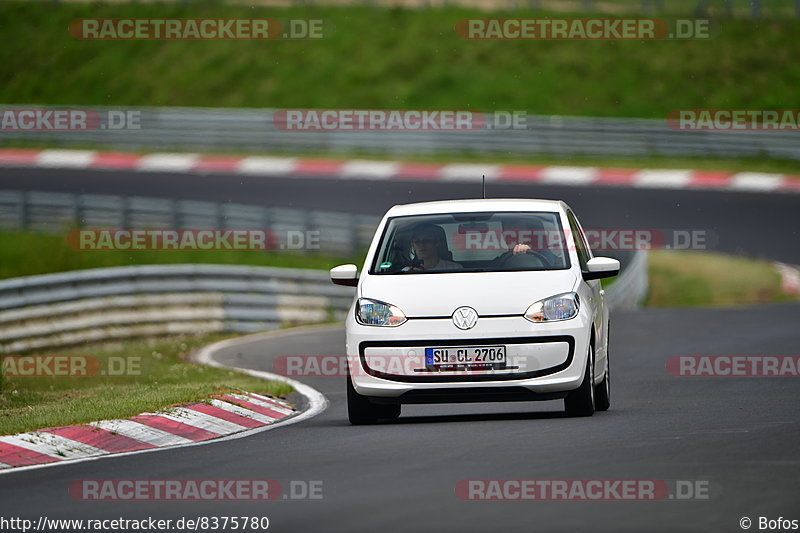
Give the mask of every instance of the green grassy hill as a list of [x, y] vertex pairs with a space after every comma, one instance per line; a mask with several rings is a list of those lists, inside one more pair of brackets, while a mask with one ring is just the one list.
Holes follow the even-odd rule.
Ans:
[[[0, 104], [151, 105], [202, 106], [497, 109], [573, 115], [665, 117], [669, 110], [682, 107], [755, 108], [800, 108], [800, 20], [765, 21], [721, 20], [718, 36], [708, 41], [464, 41], [454, 34], [457, 20], [471, 16], [530, 17], [538, 15], [525, 10], [491, 13], [454, 7], [419, 10], [343, 7], [267, 8], [214, 3], [146, 4], [78, 4], [2, 2], [0, 10]], [[293, 41], [78, 41], [67, 30], [71, 20], [92, 17], [163, 17], [324, 18], [335, 27], [335, 34], [323, 40]]]

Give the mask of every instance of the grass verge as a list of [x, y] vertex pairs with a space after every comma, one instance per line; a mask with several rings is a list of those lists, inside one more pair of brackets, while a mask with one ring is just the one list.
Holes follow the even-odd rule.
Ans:
[[[797, 108], [800, 82], [800, 20], [788, 17], [770, 20], [719, 20], [719, 30], [711, 39], [647, 41], [623, 40], [463, 40], [453, 30], [459, 19], [495, 17], [511, 18], [552, 17], [551, 13], [523, 8], [495, 12], [454, 6], [412, 9], [359, 6], [298, 6], [285, 8], [204, 2], [156, 3], [59, 3], [0, 2], [0, 102], [8, 104], [323, 108], [524, 110], [542, 114], [665, 118], [670, 110], [686, 108]], [[335, 26], [335, 32], [320, 40], [290, 41], [229, 40], [195, 41], [76, 40], [67, 32], [71, 21], [82, 18], [206, 18], [324, 19]], [[591, 17], [586, 12], [559, 16]]]
[[645, 306], [652, 307], [699, 306], [728, 306], [800, 300], [800, 296], [785, 294], [781, 289], [781, 277], [771, 262], [707, 252], [689, 251], [660, 251], [650, 252], [648, 269], [650, 286]]
[[[192, 350], [209, 343], [235, 335], [214, 334], [190, 337], [176, 337], [165, 340], [126, 342], [104, 348], [58, 351], [59, 355], [82, 355], [97, 358], [100, 371], [95, 376], [77, 377], [62, 376], [54, 377], [5, 377], [4, 385], [0, 392], [0, 435], [13, 434], [48, 427], [79, 424], [97, 420], [124, 418], [174, 405], [204, 400], [213, 395], [238, 389], [279, 396], [291, 393], [293, 388], [282, 383], [266, 381], [236, 372], [188, 363], [184, 359]], [[109, 375], [120, 372], [126, 375]], [[87, 368], [95, 368], [91, 363]]]
[[190, 263], [268, 266], [291, 268], [329, 269], [339, 264], [363, 261], [361, 257], [346, 258], [326, 256], [313, 253], [300, 254], [291, 252], [248, 250], [143, 250], [139, 251], [111, 250], [90, 251], [72, 249], [67, 242], [66, 235], [14, 230], [0, 230], [0, 279], [82, 269], [153, 264], [175, 264]]

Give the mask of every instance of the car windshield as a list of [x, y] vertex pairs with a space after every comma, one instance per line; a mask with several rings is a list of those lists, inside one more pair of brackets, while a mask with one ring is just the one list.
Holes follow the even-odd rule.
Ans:
[[386, 225], [370, 273], [380, 275], [455, 272], [490, 272], [560, 270], [569, 268], [570, 264], [559, 215], [555, 212], [487, 212], [483, 213], [455, 213], [397, 217], [391, 218]]

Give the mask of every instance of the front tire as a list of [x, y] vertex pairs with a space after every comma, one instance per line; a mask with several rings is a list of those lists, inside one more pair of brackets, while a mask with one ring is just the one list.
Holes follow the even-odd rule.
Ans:
[[610, 360], [607, 354], [606, 361], [606, 369], [602, 382], [595, 387], [595, 409], [598, 411], [607, 411], [610, 407]]
[[347, 402], [348, 416], [349, 420], [352, 425], [368, 425], [376, 423], [378, 419], [378, 407], [373, 404], [365, 397], [356, 392], [350, 376], [348, 372], [347, 379]]
[[595, 407], [597, 411], [607, 411], [610, 407], [610, 357], [609, 353], [610, 341], [610, 320], [607, 325], [606, 340], [606, 367], [603, 380], [595, 389]]
[[352, 425], [368, 425], [375, 424], [380, 419], [397, 419], [401, 413], [401, 405], [376, 405], [370, 402], [368, 398], [357, 393], [353, 385], [350, 375], [348, 373], [347, 378], [347, 400], [348, 416], [349, 420]]
[[583, 380], [579, 388], [570, 392], [564, 400], [566, 413], [570, 416], [580, 417], [593, 416], [595, 409], [595, 387], [593, 383], [594, 367], [594, 347], [590, 344], [585, 373]]

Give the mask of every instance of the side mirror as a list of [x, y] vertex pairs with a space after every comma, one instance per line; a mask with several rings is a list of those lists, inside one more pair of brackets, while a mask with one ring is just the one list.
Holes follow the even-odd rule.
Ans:
[[355, 287], [358, 283], [358, 277], [357, 266], [353, 264], [346, 264], [335, 267], [330, 270], [330, 278], [333, 283], [338, 285], [351, 286]]
[[620, 262], [616, 259], [605, 257], [597, 257], [590, 259], [587, 263], [587, 270], [582, 273], [583, 279], [587, 281], [615, 276], [619, 273], [620, 267]]

